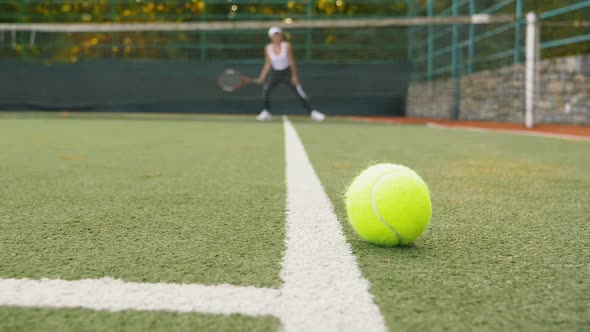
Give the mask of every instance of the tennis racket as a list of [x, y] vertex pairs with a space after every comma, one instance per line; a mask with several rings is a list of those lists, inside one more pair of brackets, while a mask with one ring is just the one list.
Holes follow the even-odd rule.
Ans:
[[245, 85], [252, 83], [257, 83], [254, 79], [244, 75], [238, 71], [233, 69], [227, 69], [222, 72], [218, 78], [218, 83], [220, 87], [223, 91], [230, 92], [236, 91]]

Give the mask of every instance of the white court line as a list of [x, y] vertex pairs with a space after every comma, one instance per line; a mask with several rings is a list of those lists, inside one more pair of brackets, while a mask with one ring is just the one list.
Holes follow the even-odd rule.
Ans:
[[275, 307], [279, 301], [280, 291], [276, 289], [267, 289], [251, 287], [240, 287], [228, 285], [220, 285], [210, 286], [194, 284], [150, 283], [136, 283], [107, 278], [70, 281], [45, 279], [40, 280], [18, 279], [0, 279], [0, 306], [67, 308], [81, 308], [112, 311], [135, 310], [185, 312], [198, 312], [216, 314], [241, 314], [253, 316], [276, 315]]
[[331, 203], [307, 156], [304, 147], [291, 123], [284, 118], [287, 181], [286, 251], [283, 259], [281, 275], [285, 285], [279, 289], [215, 285], [148, 283], [126, 282], [109, 278], [72, 281], [58, 280], [0, 279], [0, 306], [68, 308], [82, 308], [113, 311], [128, 310], [148, 310], [182, 312], [199, 312], [215, 314], [242, 314], [252, 316], [271, 315], [280, 318], [283, 331], [386, 331], [384, 319], [369, 292], [369, 284], [362, 276], [350, 247], [346, 240]]
[[283, 292], [285, 306], [280, 316], [286, 331], [386, 331], [384, 319], [369, 292], [368, 282], [363, 278], [328, 197], [310, 162], [296, 131], [288, 119], [284, 118], [287, 170], [287, 247], [281, 275], [284, 281]]
[[495, 129], [491, 129], [475, 127], [465, 126], [448, 126], [430, 122], [426, 124], [426, 126], [437, 129], [447, 129], [480, 132], [510, 134], [528, 136], [550, 138], [564, 139], [573, 140], [586, 141], [590, 141], [590, 137], [579, 136], [575, 135], [559, 134], [537, 132], [531, 131], [517, 130]]

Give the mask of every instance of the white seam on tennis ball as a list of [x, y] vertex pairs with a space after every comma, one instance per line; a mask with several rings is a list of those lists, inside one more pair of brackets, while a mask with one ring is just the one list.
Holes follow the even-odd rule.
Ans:
[[383, 175], [379, 178], [378, 179], [373, 186], [371, 192], [371, 201], [373, 210], [376, 215], [381, 223], [394, 233], [398, 241], [398, 244], [402, 244], [402, 238], [400, 234], [388, 223], [384, 220], [384, 219], [379, 213], [377, 206], [376, 207], [375, 194], [376, 190], [380, 183], [387, 177], [392, 176], [392, 175], [393, 174], [390, 173]]

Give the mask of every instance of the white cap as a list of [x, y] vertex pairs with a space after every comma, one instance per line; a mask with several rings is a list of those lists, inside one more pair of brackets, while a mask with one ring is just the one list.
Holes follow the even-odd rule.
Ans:
[[278, 27], [271, 27], [268, 31], [268, 36], [271, 37], [275, 34], [278, 33], [282, 33], [282, 28]]

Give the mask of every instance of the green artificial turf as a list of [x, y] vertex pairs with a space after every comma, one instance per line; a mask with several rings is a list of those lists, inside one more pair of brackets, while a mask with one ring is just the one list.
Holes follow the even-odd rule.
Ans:
[[112, 332], [123, 331], [127, 332], [136, 331], [140, 332], [147, 331], [153, 332], [158, 331], [166, 332], [175, 331], [277, 331], [279, 326], [278, 320], [270, 317], [254, 318], [236, 315], [227, 316], [192, 313], [145, 312], [133, 311], [112, 312], [102, 311], [96, 311], [77, 309], [39, 309], [17, 308], [0, 308], [0, 331], [21, 332], [42, 332], [97, 331]]
[[[367, 124], [330, 119], [322, 124], [306, 121], [294, 121], [312, 162], [335, 207], [364, 276], [371, 282], [371, 289], [391, 331], [584, 331], [590, 329], [590, 245], [590, 143], [584, 142], [406, 126]], [[71, 280], [109, 276], [130, 281], [214, 284], [225, 283], [263, 287], [280, 287], [280, 263], [284, 249], [285, 200], [284, 145], [282, 122], [256, 123], [249, 117], [123, 114], [0, 113], [0, 278], [59, 278]], [[382, 248], [362, 241], [347, 223], [342, 197], [347, 184], [364, 168], [375, 162], [401, 163], [416, 170], [429, 185], [434, 206], [431, 227], [412, 247]], [[118, 313], [73, 309], [0, 308], [0, 331], [137, 330], [277, 330], [279, 325], [275, 318], [125, 311]]]
[[[332, 120], [320, 125], [307, 122], [295, 122], [296, 126], [312, 162], [334, 205], [364, 275], [372, 285], [371, 289], [391, 331], [586, 331], [590, 329], [590, 245], [590, 143], [511, 135], [436, 129], [419, 126], [374, 125]], [[390, 248], [373, 245], [361, 240], [347, 222], [342, 196], [348, 184], [358, 172], [374, 162], [389, 162], [403, 164], [417, 171], [429, 185], [433, 204], [433, 216], [430, 229], [410, 247]]]
[[278, 287], [281, 282], [279, 274], [284, 245], [285, 175], [283, 130], [280, 122], [262, 124], [240, 118], [150, 115], [103, 115], [73, 114], [63, 118], [61, 113], [28, 114], [7, 113], [0, 120], [0, 278], [59, 278], [71, 280], [109, 276], [129, 281], [216, 284], [225, 283], [263, 287]]

